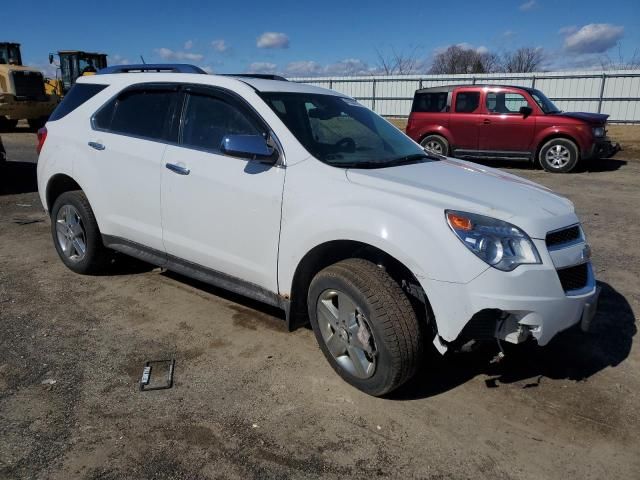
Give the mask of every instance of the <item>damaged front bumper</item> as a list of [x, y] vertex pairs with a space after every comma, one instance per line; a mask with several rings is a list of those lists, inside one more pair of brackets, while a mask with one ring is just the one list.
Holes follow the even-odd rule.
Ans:
[[[557, 334], [579, 323], [584, 330], [588, 330], [597, 309], [599, 292], [590, 262], [579, 263], [575, 262], [585, 244], [580, 244], [558, 252], [545, 251], [543, 242], [534, 239], [543, 257], [543, 264], [522, 266], [511, 272], [503, 272], [491, 267], [467, 284], [431, 280], [425, 287], [436, 319], [438, 334], [433, 342], [442, 353], [451, 347], [460, 346], [469, 341], [485, 338], [496, 338], [512, 343], [520, 343], [532, 338], [543, 347]], [[576, 290], [565, 291], [561, 282], [558, 269], [569, 266], [585, 266], [587, 276], [583, 286]], [[559, 267], [554, 266], [562, 260], [569, 262]]]
[[604, 159], [613, 157], [617, 153], [623, 149], [620, 144], [612, 141], [608, 138], [603, 139], [595, 142], [590, 149], [586, 154], [586, 159]]

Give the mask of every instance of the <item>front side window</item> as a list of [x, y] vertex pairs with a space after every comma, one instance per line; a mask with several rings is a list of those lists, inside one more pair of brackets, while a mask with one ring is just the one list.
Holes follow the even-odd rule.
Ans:
[[196, 94], [189, 94], [183, 121], [182, 134], [182, 145], [213, 151], [219, 151], [224, 135], [260, 135], [264, 133], [248, 114], [225, 100], [212, 96]]
[[462, 91], [457, 93], [456, 97], [455, 106], [455, 112], [460, 113], [472, 113], [476, 111], [480, 103], [480, 92], [466, 92]]
[[164, 139], [168, 121], [177, 92], [172, 90], [156, 89], [134, 89], [123, 93], [103, 107], [94, 117], [94, 124], [97, 128], [115, 133], [120, 133], [133, 136], [151, 139]]
[[395, 127], [353, 99], [332, 95], [309, 93], [275, 92], [262, 92], [260, 95], [309, 153], [321, 161], [336, 167], [351, 168], [380, 168], [409, 163], [415, 163], [431, 159], [423, 149]]
[[488, 111], [492, 113], [509, 114], [518, 114], [521, 107], [530, 105], [523, 95], [518, 93], [504, 92], [488, 92], [486, 98], [486, 106]]

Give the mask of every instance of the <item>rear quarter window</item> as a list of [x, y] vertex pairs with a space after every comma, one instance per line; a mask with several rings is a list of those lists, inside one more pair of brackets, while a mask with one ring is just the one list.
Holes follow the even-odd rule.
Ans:
[[167, 122], [171, 113], [171, 109], [177, 93], [175, 89], [166, 89], [151, 88], [149, 89], [135, 89], [122, 92], [117, 98], [113, 99], [101, 108], [94, 116], [94, 126], [105, 131], [150, 139], [165, 139]]
[[448, 92], [427, 92], [425, 93], [416, 93], [414, 99], [412, 108], [412, 112], [445, 112], [447, 109], [447, 102]]
[[68, 93], [64, 97], [61, 103], [58, 105], [49, 118], [49, 121], [55, 121], [64, 117], [73, 111], [100, 92], [105, 89], [108, 85], [94, 84], [83, 84], [79, 83], [72, 86]]

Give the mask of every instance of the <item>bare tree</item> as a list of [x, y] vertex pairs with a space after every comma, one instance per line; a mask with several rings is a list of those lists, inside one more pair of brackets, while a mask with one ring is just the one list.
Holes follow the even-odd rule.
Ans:
[[378, 69], [382, 71], [386, 75], [400, 75], [417, 73], [419, 62], [417, 56], [417, 47], [413, 48], [410, 52], [398, 51], [392, 45], [390, 48], [390, 52], [383, 52], [376, 48], [377, 62]]
[[523, 47], [514, 51], [505, 53], [502, 59], [502, 67], [504, 71], [511, 73], [527, 73], [537, 71], [544, 61], [544, 53], [543, 48]]
[[455, 45], [449, 47], [444, 51], [437, 54], [434, 59], [430, 71], [433, 74], [458, 74], [481, 73], [491, 73], [499, 70], [500, 63], [498, 57], [494, 54], [487, 52], [483, 52], [470, 48], [465, 48], [462, 46]]
[[640, 69], [640, 51], [636, 48], [631, 57], [625, 57], [622, 51], [622, 46], [620, 42], [618, 42], [617, 47], [618, 47], [617, 58], [613, 59], [607, 54], [601, 58], [601, 64], [602, 70], [625, 70]]

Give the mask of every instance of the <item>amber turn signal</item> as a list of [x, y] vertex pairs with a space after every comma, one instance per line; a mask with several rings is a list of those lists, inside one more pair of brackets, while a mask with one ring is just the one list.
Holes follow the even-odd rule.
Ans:
[[473, 229], [473, 225], [472, 221], [468, 218], [461, 216], [451, 212], [447, 212], [447, 217], [448, 221], [453, 228], [459, 230], [469, 231]]

